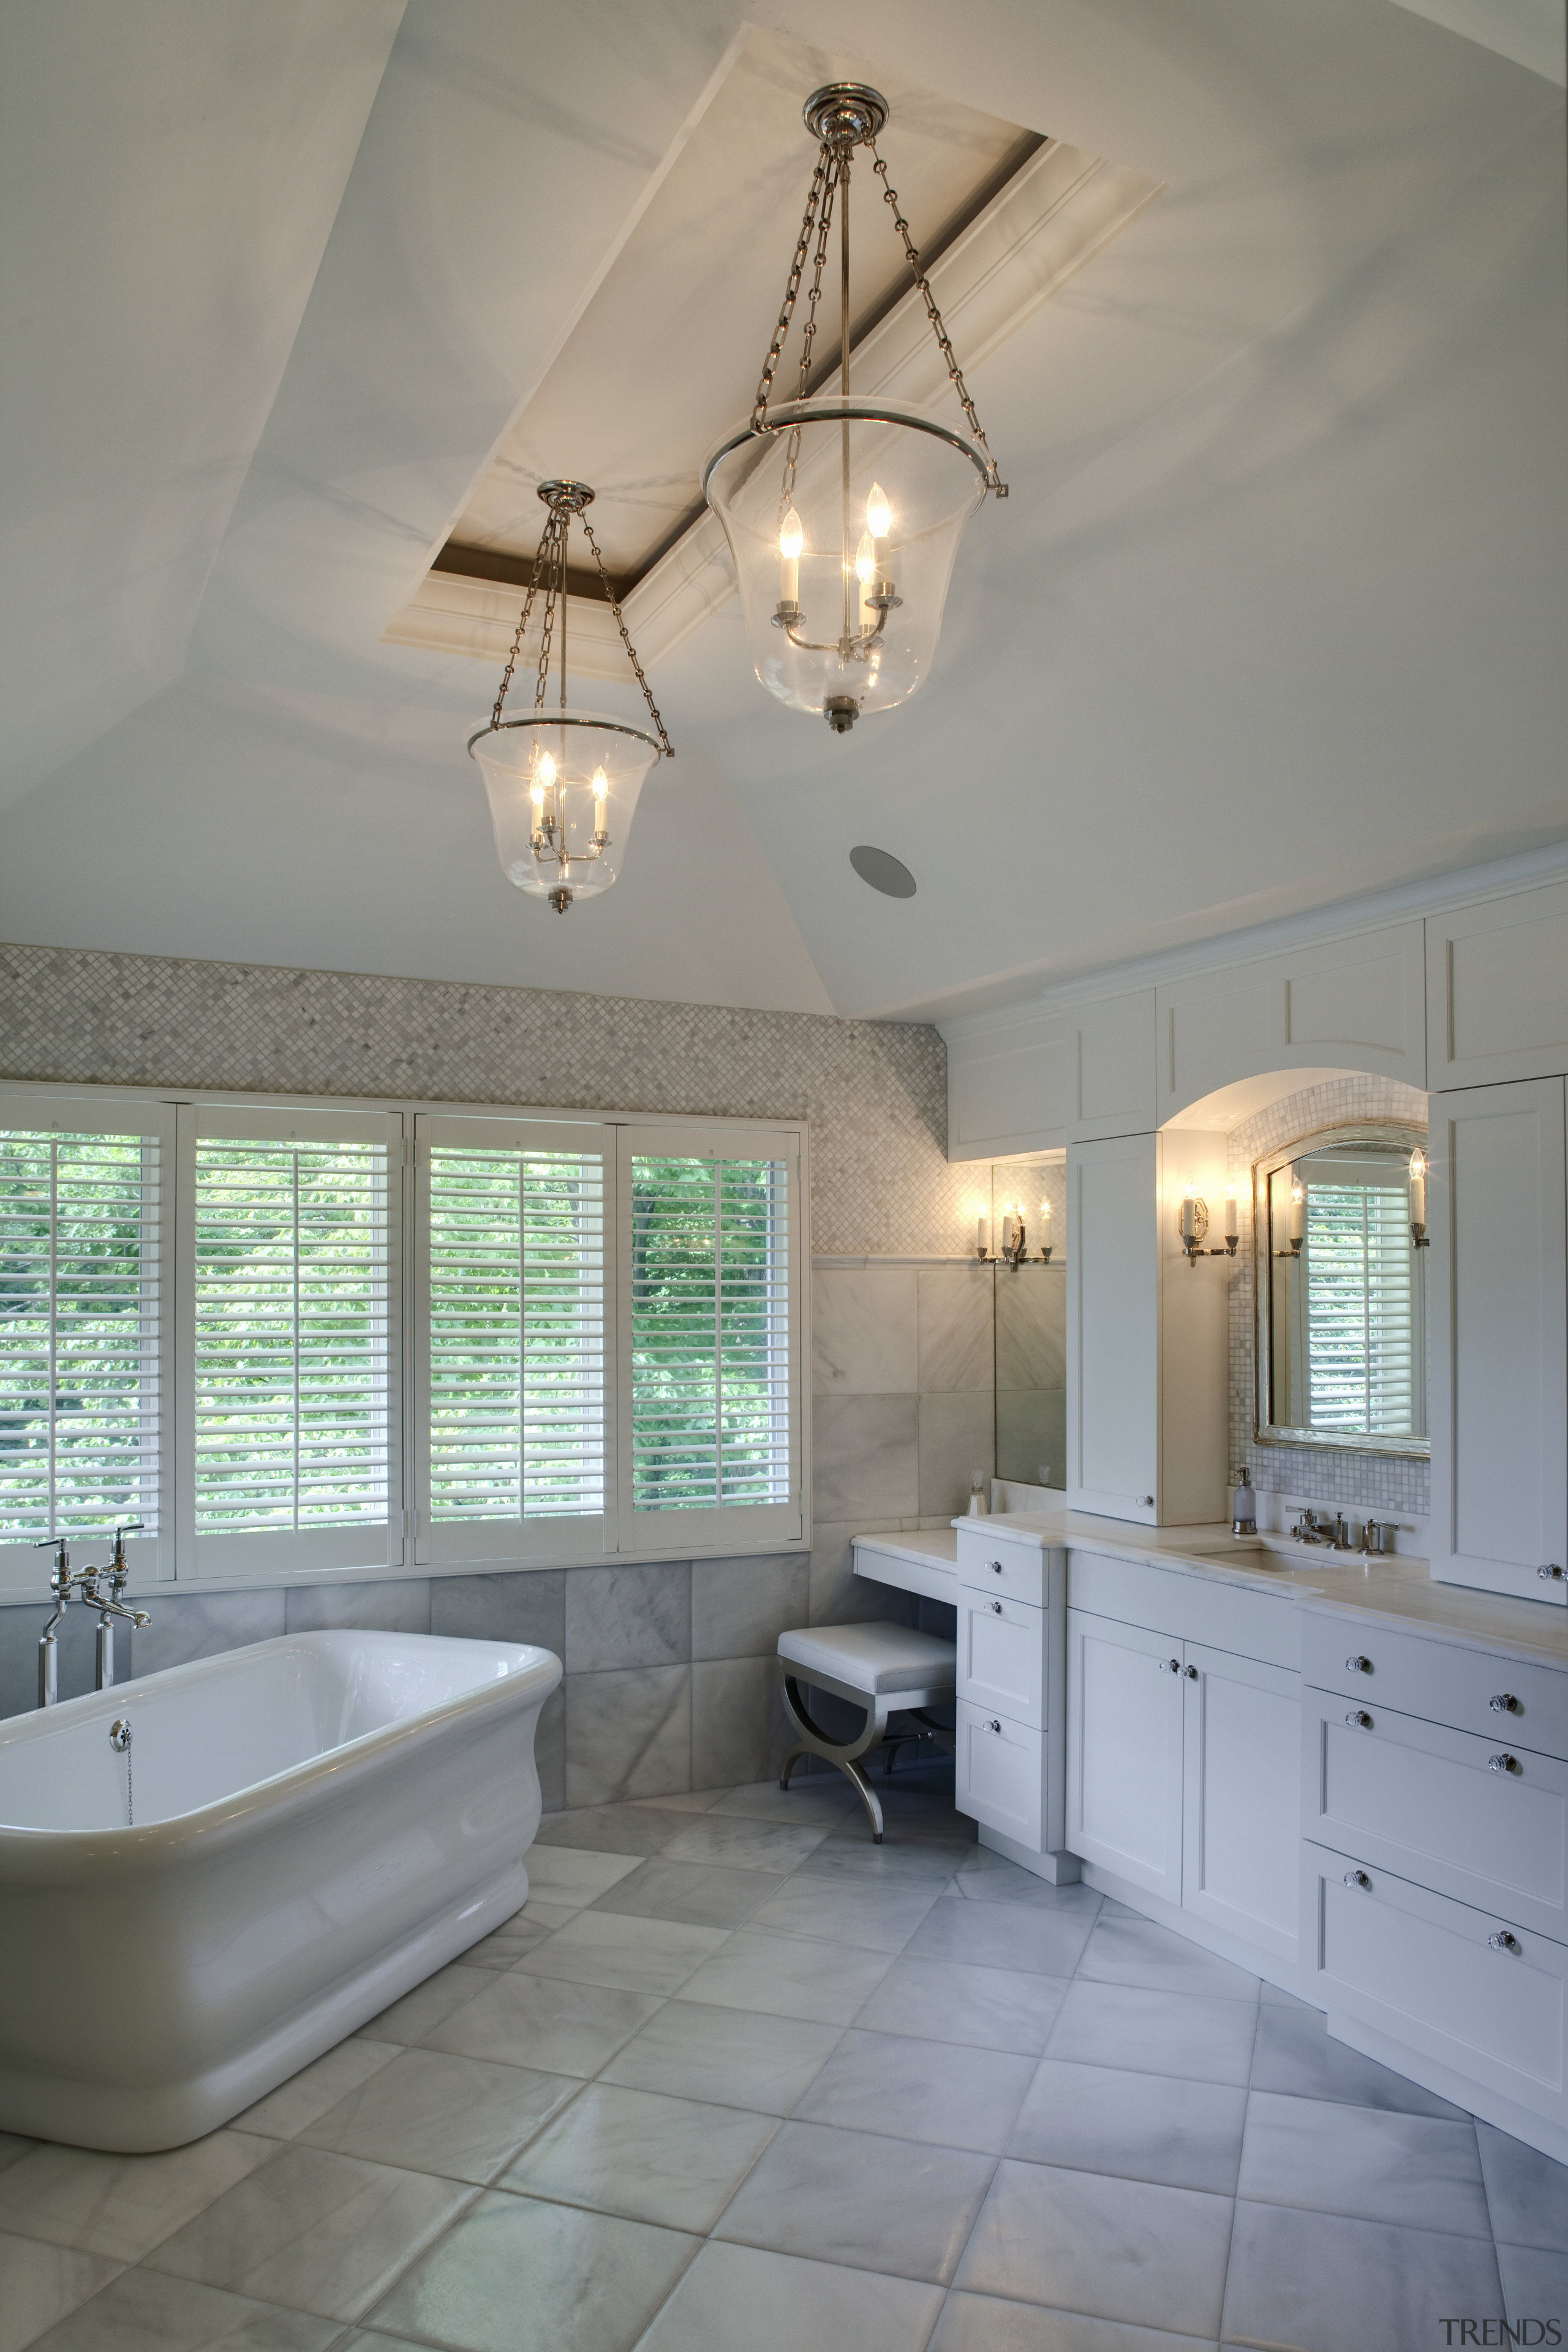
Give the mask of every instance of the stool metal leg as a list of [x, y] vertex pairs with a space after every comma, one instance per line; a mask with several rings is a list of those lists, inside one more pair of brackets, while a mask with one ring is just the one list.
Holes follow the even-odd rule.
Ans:
[[786, 1789], [794, 1765], [803, 1754], [817, 1754], [842, 1771], [858, 1794], [870, 1822], [875, 1843], [883, 1842], [884, 1822], [880, 1805], [858, 1761], [884, 1740], [890, 1706], [888, 1699], [845, 1693], [866, 1709], [866, 1721], [859, 1737], [848, 1742], [834, 1741], [810, 1717], [796, 1675], [784, 1668], [781, 1676], [784, 1709], [795, 1728], [803, 1736], [781, 1768], [780, 1787]]

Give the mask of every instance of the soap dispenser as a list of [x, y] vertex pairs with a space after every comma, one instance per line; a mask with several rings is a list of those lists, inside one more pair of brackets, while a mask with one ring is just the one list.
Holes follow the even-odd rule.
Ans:
[[1236, 1475], [1237, 1483], [1234, 1489], [1232, 1528], [1233, 1536], [1238, 1538], [1251, 1538], [1256, 1536], [1256, 1496], [1250, 1483], [1248, 1467], [1244, 1464]]

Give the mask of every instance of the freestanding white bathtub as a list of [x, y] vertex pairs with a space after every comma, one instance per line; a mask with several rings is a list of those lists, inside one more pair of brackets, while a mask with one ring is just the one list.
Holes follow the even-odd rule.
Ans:
[[[533, 1744], [538, 1715], [563, 1673], [552, 1653], [530, 1646], [367, 1632], [326, 1632], [278, 1638], [0, 1724], [0, 2129], [99, 2148], [139, 2152], [179, 2146], [218, 2126], [510, 1916], [528, 1893], [524, 1860], [542, 1812]], [[110, 1727], [128, 1722], [131, 1746], [116, 1748]]]

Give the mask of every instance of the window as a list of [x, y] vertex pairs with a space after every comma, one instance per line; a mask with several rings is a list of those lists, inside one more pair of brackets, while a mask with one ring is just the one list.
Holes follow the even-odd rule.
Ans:
[[417, 1556], [420, 1560], [601, 1551], [605, 1542], [606, 1155], [614, 1150], [614, 1129], [500, 1120], [423, 1118], [417, 1122], [420, 1172], [421, 1412], [424, 1466]]
[[401, 1163], [401, 1122], [378, 1113], [269, 1114], [200, 1109], [183, 1113], [182, 1152], [191, 1325], [186, 1511], [195, 1571], [236, 1574], [249, 1566], [321, 1568], [402, 1564], [401, 1500], [395, 1501], [393, 1162]]
[[84, 1104], [51, 1105], [34, 1097], [31, 1123], [0, 1132], [0, 1555], [8, 1582], [37, 1580], [44, 1565], [33, 1548], [58, 1538], [100, 1537], [117, 1524], [140, 1521], [142, 1533], [128, 1549], [142, 1568], [155, 1561], [159, 1543], [166, 1374], [162, 1293], [164, 1242], [161, 1183], [163, 1114], [154, 1109], [142, 1125], [124, 1105], [104, 1120]]
[[1407, 1188], [1368, 1181], [1351, 1183], [1311, 1183], [1307, 1190], [1303, 1257], [1307, 1293], [1309, 1424], [1313, 1430], [1376, 1434], [1408, 1433], [1415, 1425], [1412, 1265]]

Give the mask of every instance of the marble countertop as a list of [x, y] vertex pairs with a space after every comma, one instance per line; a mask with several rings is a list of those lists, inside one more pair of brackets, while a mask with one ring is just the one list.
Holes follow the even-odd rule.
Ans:
[[1426, 1560], [1397, 1555], [1363, 1562], [1359, 1554], [1336, 1554], [1293, 1545], [1289, 1538], [1266, 1536], [1245, 1547], [1231, 1537], [1226, 1524], [1172, 1529], [1146, 1528], [1065, 1509], [1059, 1512], [956, 1519], [948, 1528], [882, 1535], [868, 1532], [857, 1539], [938, 1576], [955, 1564], [958, 1529], [994, 1528], [999, 1536], [1032, 1538], [1044, 1546], [1088, 1550], [1277, 1595], [1315, 1611], [1354, 1611], [1419, 1637], [1467, 1644], [1568, 1669], [1568, 1609], [1433, 1581]]

